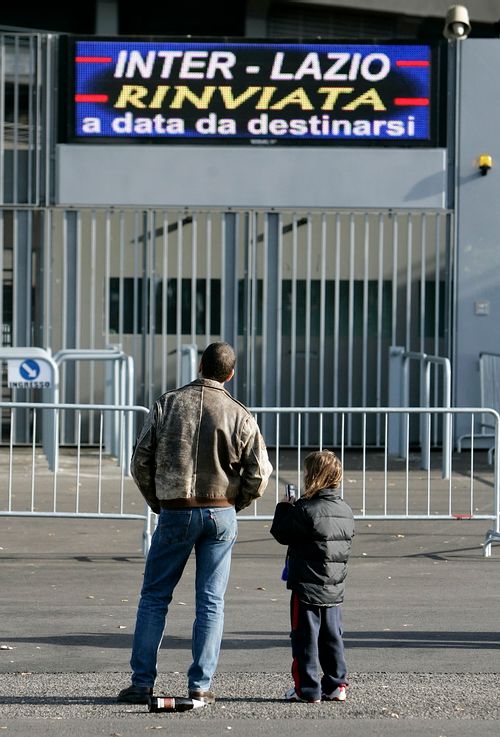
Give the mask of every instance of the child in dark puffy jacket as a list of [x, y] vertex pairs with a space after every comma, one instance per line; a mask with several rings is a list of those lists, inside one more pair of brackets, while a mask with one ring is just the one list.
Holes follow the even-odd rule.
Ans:
[[[277, 504], [270, 532], [280, 544], [287, 545], [287, 588], [291, 590], [291, 616], [292, 674], [295, 685], [285, 693], [285, 700], [315, 703], [322, 701], [345, 701], [348, 679], [342, 635], [341, 605], [343, 601], [347, 566], [354, 530], [354, 518], [350, 506], [342, 500], [338, 491], [342, 477], [341, 463], [333, 451], [323, 450], [308, 454], [304, 462], [304, 494], [294, 503], [283, 501]], [[318, 664], [323, 672], [320, 679]]]

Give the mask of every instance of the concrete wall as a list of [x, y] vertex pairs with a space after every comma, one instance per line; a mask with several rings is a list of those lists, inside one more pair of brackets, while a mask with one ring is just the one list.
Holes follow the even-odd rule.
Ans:
[[253, 207], [442, 208], [445, 204], [446, 161], [445, 151], [441, 149], [414, 149], [307, 147], [198, 146], [96, 145], [59, 145], [57, 151], [57, 204], [84, 206], [89, 205], [219, 207]]
[[[462, 44], [462, 75], [459, 188], [457, 219], [457, 235], [458, 241], [455, 388], [455, 402], [457, 406], [475, 406], [480, 400], [478, 362], [480, 352], [500, 353], [500, 137], [499, 132], [500, 110], [500, 39], [469, 39]], [[477, 167], [479, 154], [490, 154], [493, 158], [493, 169], [485, 176], [481, 176]]]

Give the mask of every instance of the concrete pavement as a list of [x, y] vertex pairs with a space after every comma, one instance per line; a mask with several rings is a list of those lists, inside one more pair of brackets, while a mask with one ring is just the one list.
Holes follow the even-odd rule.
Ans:
[[[128, 684], [130, 647], [144, 562], [141, 552], [141, 524], [134, 522], [17, 518], [0, 518], [0, 647], [0, 728], [5, 735], [101, 735], [134, 735], [153, 729], [188, 737], [230, 734], [245, 737], [264, 735], [330, 735], [338, 725], [345, 737], [364, 735], [455, 737], [494, 735], [498, 725], [500, 684], [500, 546], [495, 545], [491, 559], [483, 559], [481, 546], [487, 523], [470, 520], [439, 522], [358, 522], [344, 606], [345, 639], [351, 680], [347, 704], [298, 705], [282, 703], [282, 694], [291, 682], [288, 628], [288, 593], [280, 579], [284, 550], [270, 537], [268, 521], [241, 521], [226, 602], [225, 638], [214, 686], [219, 697], [215, 706], [184, 714], [150, 715], [145, 708], [115, 704], [116, 691]], [[157, 691], [185, 695], [185, 671], [190, 663], [190, 633], [194, 609], [193, 566], [190, 562], [170, 608], [166, 637], [160, 655]]]

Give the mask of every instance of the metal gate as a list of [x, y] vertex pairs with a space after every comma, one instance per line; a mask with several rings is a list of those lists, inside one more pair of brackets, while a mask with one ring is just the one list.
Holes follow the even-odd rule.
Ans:
[[[18, 345], [37, 345], [53, 349], [100, 349], [115, 345], [134, 358], [137, 380], [135, 401], [148, 406], [160, 392], [176, 386], [180, 380], [182, 346], [195, 343], [201, 352], [207, 343], [223, 338], [236, 346], [239, 366], [230, 390], [243, 402], [256, 406], [385, 406], [388, 402], [388, 362], [390, 345], [434, 355], [447, 355], [451, 268], [447, 245], [451, 215], [439, 212], [310, 212], [95, 210], [44, 208], [33, 211], [6, 209], [0, 222], [0, 245], [4, 277], [2, 323], [9, 325]], [[101, 366], [72, 367], [73, 374], [62, 378], [62, 402], [103, 402]], [[380, 443], [380, 430], [375, 428], [371, 442]], [[28, 260], [21, 269], [20, 250]]]

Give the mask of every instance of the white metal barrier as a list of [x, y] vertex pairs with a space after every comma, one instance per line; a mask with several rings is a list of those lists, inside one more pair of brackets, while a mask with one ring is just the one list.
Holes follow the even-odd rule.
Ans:
[[[312, 450], [326, 446], [334, 423], [341, 443], [332, 448], [340, 457], [344, 470], [341, 493], [353, 509], [356, 519], [389, 520], [438, 520], [469, 519], [494, 521], [486, 535], [483, 548], [485, 557], [491, 556], [491, 543], [500, 540], [500, 472], [498, 451], [500, 416], [495, 410], [482, 408], [255, 408], [251, 409], [261, 426], [272, 427], [272, 433], [266, 432], [266, 440], [274, 470], [268, 489], [261, 499], [238, 515], [241, 521], [272, 519], [276, 502], [281, 500], [284, 483], [295, 483], [300, 494], [304, 455]], [[104, 434], [104, 414], [115, 411], [120, 417], [120, 454], [125, 453], [127, 417], [144, 418], [148, 411], [146, 407], [73, 404], [32, 404], [18, 403], [0, 403], [4, 419], [10, 410], [10, 437], [0, 445], [0, 516], [30, 516], [143, 520], [143, 551], [147, 552], [156, 518], [144, 504], [122, 458], [107, 455]], [[442, 416], [456, 422], [458, 416], [469, 418], [471, 431], [471, 448], [455, 454], [451, 448], [430, 452], [428, 469], [420, 468], [421, 448], [411, 448], [409, 428], [411, 418], [429, 425], [425, 436], [430, 446], [432, 423]], [[77, 441], [73, 446], [59, 445], [60, 462], [56, 473], [50, 470], [40, 442], [40, 430], [44, 412], [55, 412], [56, 439], [60, 440], [59, 419], [62, 412], [73, 412]], [[487, 413], [495, 433], [494, 468], [485, 457], [488, 451], [474, 446], [475, 429]], [[405, 422], [407, 443], [400, 458], [389, 454], [390, 423], [396, 420]], [[23, 446], [14, 445], [17, 410], [30, 412], [31, 443]], [[91, 415], [98, 422], [95, 447], [81, 444], [82, 426]], [[381, 424], [382, 445], [370, 446], [366, 441], [370, 434], [370, 422]], [[364, 443], [359, 447], [348, 446], [349, 429], [355, 425]], [[448, 452], [449, 477], [442, 479], [442, 452]], [[281, 440], [289, 437], [292, 424], [296, 441], [293, 445]], [[313, 447], [307, 439], [312, 436], [319, 439]]]
[[[417, 361], [420, 367], [419, 386], [419, 400], [416, 404], [424, 409], [432, 406], [451, 407], [451, 361], [445, 357], [429, 355], [422, 352], [405, 351], [401, 346], [391, 346], [389, 353], [389, 404], [394, 407], [400, 406], [405, 407], [410, 406], [410, 361]], [[443, 421], [442, 432], [443, 461], [442, 470], [443, 478], [448, 478], [450, 471], [448, 462], [452, 440], [451, 425], [451, 416], [447, 414]], [[402, 456], [407, 443], [404, 422], [400, 419], [392, 423], [393, 427], [389, 441], [389, 452], [398, 452]], [[419, 435], [422, 451], [421, 466], [424, 470], [429, 467], [430, 459], [430, 442], [427, 436], [428, 424], [422, 415], [419, 431]], [[442, 369], [442, 388], [434, 387], [435, 400], [433, 406], [431, 400], [431, 366]], [[489, 403], [485, 406], [494, 406]]]
[[[152, 515], [128, 473], [129, 457], [128, 437], [132, 425], [135, 437], [138, 417], [147, 415], [149, 410], [143, 406], [8, 402], [0, 403], [3, 421], [9, 425], [8, 439], [0, 444], [0, 516], [27, 516], [101, 519], [142, 520], [144, 524], [143, 535], [143, 551], [147, 552], [151, 538]], [[44, 417], [47, 412], [53, 416], [54, 438], [53, 447], [57, 448], [58, 464], [53, 468], [45, 455], [41, 440]], [[107, 451], [105, 433], [105, 413], [113, 413], [118, 419], [119, 447], [115, 456]], [[17, 411], [29, 412], [30, 444], [15, 445]], [[75, 428], [76, 443], [69, 445], [62, 443], [61, 416], [65, 413], [71, 413]], [[91, 421], [96, 424], [96, 441], [94, 446], [82, 443], [84, 429]]]
[[[341, 493], [351, 506], [357, 519], [390, 520], [432, 520], [461, 519], [492, 520], [494, 526], [485, 534], [484, 557], [491, 556], [491, 543], [500, 539], [500, 476], [498, 453], [500, 415], [494, 409], [478, 408], [407, 408], [271, 408], [253, 407], [252, 411], [261, 426], [266, 425], [265, 418], [271, 416], [273, 431], [265, 436], [274, 470], [269, 489], [274, 488], [274, 494], [267, 492], [250, 510], [239, 515], [239, 520], [272, 519], [275, 503], [281, 499], [284, 483], [295, 483], [300, 494], [303, 459], [309, 451], [327, 446], [323, 439], [331, 436], [331, 425], [335, 424], [340, 440], [338, 446], [327, 445], [341, 457], [344, 471]], [[468, 453], [454, 454], [451, 443], [431, 453], [432, 424], [438, 421], [452, 425], [459, 417], [469, 418], [472, 440]], [[475, 430], [486, 414], [491, 418], [490, 423], [494, 429], [495, 462], [493, 470], [485, 457], [486, 451], [473, 445]], [[404, 424], [406, 445], [396, 457], [389, 452], [389, 438], [393, 422]], [[411, 448], [409, 440], [411, 417], [426, 425], [425, 439], [428, 447]], [[375, 447], [368, 445], [369, 425], [376, 422], [381, 424], [382, 445]], [[348, 446], [349, 429], [356, 424], [363, 441], [359, 449]], [[295, 446], [282, 444], [281, 437], [289, 437], [290, 423], [294, 425]], [[320, 439], [315, 448], [305, 444], [303, 439], [313, 435]], [[426, 470], [421, 468], [422, 453], [429, 459]], [[449, 472], [443, 479], [442, 469], [445, 465]]]

